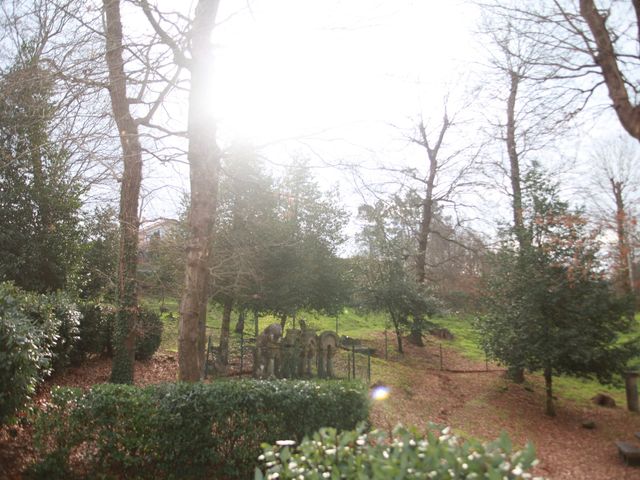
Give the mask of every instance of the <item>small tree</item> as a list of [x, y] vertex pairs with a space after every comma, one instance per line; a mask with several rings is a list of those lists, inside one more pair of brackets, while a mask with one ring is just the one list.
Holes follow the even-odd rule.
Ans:
[[387, 312], [395, 330], [399, 352], [403, 354], [402, 333], [408, 327], [414, 331], [417, 322], [421, 331], [425, 318], [436, 313], [437, 302], [428, 292], [423, 284], [417, 282], [412, 270], [408, 266], [409, 253], [408, 246], [412, 244], [412, 238], [398, 222], [394, 221], [389, 211], [382, 202], [378, 202], [375, 206], [360, 206], [360, 217], [367, 222], [360, 236], [360, 240], [364, 247], [365, 253], [356, 263], [358, 290], [361, 305], [370, 310]]
[[517, 248], [513, 229], [504, 234], [503, 243], [494, 258], [494, 266], [487, 280], [486, 294], [488, 314], [478, 322], [483, 346], [493, 357], [506, 364], [544, 372], [547, 399], [546, 413], [555, 416], [552, 386], [553, 374], [565, 374], [589, 377], [594, 376], [604, 382], [611, 381], [613, 374], [621, 371], [634, 352], [630, 344], [618, 344], [618, 334], [629, 329], [629, 321], [623, 316], [624, 304], [616, 295], [599, 268], [597, 241], [587, 232], [586, 223], [580, 213], [571, 211], [566, 203], [558, 198], [557, 187], [549, 182], [535, 167], [525, 179], [524, 223], [527, 245], [522, 251]]

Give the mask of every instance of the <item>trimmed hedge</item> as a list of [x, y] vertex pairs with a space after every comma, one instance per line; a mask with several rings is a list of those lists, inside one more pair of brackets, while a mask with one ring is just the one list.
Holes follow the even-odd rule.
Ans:
[[164, 384], [141, 388], [131, 386], [106, 384], [97, 386], [85, 394], [73, 389], [58, 389], [53, 392], [51, 404], [36, 420], [35, 431], [36, 445], [42, 456], [42, 461], [31, 468], [31, 476], [37, 478], [107, 477], [132, 478], [250, 478], [256, 466], [261, 443], [284, 438], [298, 441], [322, 427], [331, 426], [340, 430], [353, 428], [368, 417], [368, 403], [365, 385], [342, 381], [320, 382], [279, 380], [275, 381], [221, 381], [211, 384]]
[[415, 429], [396, 428], [390, 441], [380, 430], [367, 433], [361, 425], [357, 430], [339, 433], [333, 428], [322, 429], [310, 439], [306, 439], [293, 451], [286, 441], [274, 446], [265, 445], [260, 459], [265, 464], [266, 473], [256, 469], [254, 480], [261, 480], [265, 478], [292, 479], [356, 478], [385, 480], [390, 479], [495, 479], [516, 480], [533, 478], [529, 471], [536, 464], [534, 447], [529, 443], [523, 451], [514, 451], [507, 435], [503, 434], [496, 442], [483, 443], [472, 439], [463, 442], [450, 433], [450, 429], [446, 428], [440, 432], [432, 431], [422, 434]]

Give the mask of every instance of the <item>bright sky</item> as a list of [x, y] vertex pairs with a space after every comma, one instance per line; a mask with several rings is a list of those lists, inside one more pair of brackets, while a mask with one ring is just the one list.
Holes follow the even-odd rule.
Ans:
[[[333, 164], [340, 162], [365, 164], [407, 162], [418, 166], [424, 163], [424, 152], [408, 149], [405, 136], [421, 116], [436, 123], [442, 118], [444, 99], [448, 93], [450, 110], [456, 110], [456, 103], [479, 78], [470, 78], [478, 70], [482, 48], [475, 33], [480, 12], [466, 0], [221, 0], [218, 25], [212, 37], [215, 48], [215, 77], [212, 82], [211, 106], [218, 119], [222, 144], [241, 138], [263, 148], [263, 153], [275, 163], [287, 162], [292, 153], [307, 154], [316, 165]], [[166, 184], [175, 184], [174, 204], [155, 202], [150, 215], [172, 216], [179, 190], [186, 190], [188, 178], [184, 171], [178, 178], [174, 170], [162, 172], [157, 169], [153, 173]], [[353, 207], [358, 203], [343, 172], [320, 167], [314, 172], [325, 187], [340, 183], [343, 199]], [[470, 200], [487, 211], [474, 214], [495, 217], [497, 197], [485, 191], [482, 198]], [[478, 135], [478, 126], [468, 125], [456, 140], [472, 143]]]
[[347, 137], [359, 125], [371, 129], [371, 123], [395, 122], [420, 111], [420, 101], [430, 101], [432, 95], [441, 96], [443, 84], [453, 81], [462, 59], [469, 59], [469, 30], [473, 23], [473, 9], [456, 1], [414, 0], [291, 0], [252, 1], [248, 9], [246, 0], [222, 0], [219, 18], [223, 21], [213, 36], [217, 48], [216, 57], [215, 106], [223, 130], [230, 136], [244, 137], [260, 144], [297, 136], [323, 133], [330, 138], [341, 132]]

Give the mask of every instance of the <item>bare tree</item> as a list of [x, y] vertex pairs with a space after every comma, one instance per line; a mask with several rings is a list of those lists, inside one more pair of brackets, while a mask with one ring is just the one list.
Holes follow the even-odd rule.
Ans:
[[620, 292], [624, 294], [634, 294], [633, 268], [634, 248], [633, 235], [637, 228], [637, 218], [638, 212], [634, 211], [634, 207], [640, 199], [640, 175], [636, 167], [640, 153], [636, 143], [622, 138], [618, 138], [597, 146], [592, 156], [592, 160], [596, 167], [593, 172], [593, 180], [588, 192], [588, 202], [594, 209], [596, 215], [605, 227], [615, 232], [616, 240], [615, 257], [615, 281]]
[[640, 5], [636, 0], [624, 1], [611, 0], [601, 2], [599, 7], [594, 0], [555, 0], [547, 2], [527, 0], [514, 2], [496, 2], [482, 5], [497, 15], [514, 21], [518, 37], [526, 40], [551, 53], [543, 63], [556, 70], [547, 80], [571, 93], [586, 104], [600, 87], [605, 88], [620, 123], [633, 138], [640, 140], [640, 106], [638, 102], [639, 86], [633, 79], [640, 64], [637, 52], [640, 45]]
[[164, 29], [160, 22], [165, 16], [157, 9], [152, 9], [147, 0], [141, 0], [140, 4], [148, 20], [164, 43], [170, 46], [176, 63], [185, 67], [190, 73], [188, 129], [188, 159], [190, 167], [190, 189], [191, 201], [188, 220], [189, 236], [187, 250], [187, 263], [185, 273], [185, 284], [180, 308], [179, 359], [179, 379], [185, 381], [197, 381], [202, 377], [205, 358], [205, 343], [206, 311], [210, 278], [209, 267], [217, 202], [218, 181], [221, 155], [216, 139], [215, 121], [212, 109], [207, 102], [213, 56], [210, 37], [215, 24], [219, 0], [199, 0], [191, 23], [186, 50]]

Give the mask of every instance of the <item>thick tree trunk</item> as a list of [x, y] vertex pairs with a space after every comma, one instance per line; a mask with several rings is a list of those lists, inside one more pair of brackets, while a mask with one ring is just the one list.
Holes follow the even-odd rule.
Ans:
[[123, 55], [123, 36], [119, 0], [103, 0], [106, 23], [106, 60], [109, 77], [109, 91], [115, 121], [120, 137], [124, 165], [121, 188], [119, 220], [120, 226], [120, 238], [118, 272], [118, 311], [114, 332], [114, 354], [112, 366], [111, 381], [117, 383], [133, 383], [135, 349], [135, 324], [138, 316], [137, 285], [136, 281], [138, 246], [138, 231], [139, 227], [138, 210], [139, 194], [142, 175], [142, 153], [137, 124], [131, 114], [127, 97]]
[[233, 307], [233, 299], [229, 298], [224, 301], [219, 347], [220, 353], [220, 360], [223, 365], [227, 365], [228, 363], [229, 349], [231, 316]]
[[189, 233], [185, 274], [185, 285], [180, 308], [179, 345], [179, 379], [183, 381], [198, 381], [203, 373], [205, 350], [205, 324], [209, 282], [209, 267], [217, 200], [219, 172], [221, 153], [216, 141], [215, 119], [211, 107], [208, 91], [211, 80], [212, 49], [210, 38], [215, 22], [219, 0], [200, 0], [196, 8], [191, 35], [191, 83], [188, 124], [191, 201], [188, 223]]
[[547, 366], [544, 370], [544, 374], [546, 395], [546, 414], [550, 416], [555, 417], [556, 413], [555, 407], [553, 399], [552, 382], [552, 371], [551, 367]]
[[[587, 23], [595, 41], [597, 49], [592, 53], [595, 63], [599, 65], [615, 111], [623, 128], [636, 139], [640, 141], [640, 106], [633, 105], [626, 87], [624, 77], [619, 69], [618, 60], [610, 34], [606, 26], [607, 14], [601, 14], [596, 7], [593, 0], [580, 0], [580, 14]], [[633, 4], [636, 14], [636, 18], [640, 17], [640, 4], [635, 0]]]

